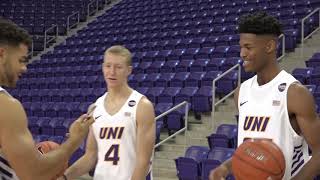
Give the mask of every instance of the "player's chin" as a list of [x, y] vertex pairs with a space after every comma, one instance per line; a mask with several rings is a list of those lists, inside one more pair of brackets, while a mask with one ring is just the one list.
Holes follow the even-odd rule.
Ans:
[[243, 67], [245, 72], [249, 73], [253, 73], [256, 72], [255, 69], [249, 66], [245, 67]]

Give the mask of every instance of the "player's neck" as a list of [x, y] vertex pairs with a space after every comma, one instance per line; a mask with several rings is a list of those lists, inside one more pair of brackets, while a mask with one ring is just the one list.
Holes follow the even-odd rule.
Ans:
[[281, 70], [278, 64], [272, 64], [268, 66], [263, 69], [262, 71], [258, 72], [257, 73], [257, 79], [259, 86], [263, 85], [269, 82], [275, 78], [281, 71]]
[[123, 85], [123, 86], [108, 88], [108, 96], [112, 98], [121, 98], [126, 97], [131, 94], [132, 90], [128, 85]]

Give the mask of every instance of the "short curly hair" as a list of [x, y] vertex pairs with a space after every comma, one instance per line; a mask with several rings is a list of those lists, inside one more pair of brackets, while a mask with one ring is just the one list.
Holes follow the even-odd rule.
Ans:
[[278, 36], [282, 34], [282, 28], [280, 22], [275, 18], [271, 16], [264, 12], [255, 12], [257, 13], [249, 14], [245, 15], [240, 18], [239, 23], [239, 33], [250, 33], [258, 35], [271, 35]]
[[13, 22], [9, 20], [4, 19], [0, 17], [0, 45], [18, 46], [22, 43], [30, 47], [30, 46], [32, 42], [30, 35], [23, 29], [19, 27]]

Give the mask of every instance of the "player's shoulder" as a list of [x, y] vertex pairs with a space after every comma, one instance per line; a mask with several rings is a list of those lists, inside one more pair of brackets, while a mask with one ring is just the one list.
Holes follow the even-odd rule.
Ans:
[[290, 84], [288, 88], [288, 97], [299, 97], [308, 95], [312, 94], [310, 92], [305, 86], [298, 82], [294, 82]]
[[10, 108], [18, 108], [22, 106], [22, 105], [18, 100], [13, 97], [8, 95], [5, 93], [0, 93], [0, 100], [2, 107], [0, 108], [0, 112], [1, 110], [3, 111]]
[[151, 108], [149, 107], [153, 108], [153, 104], [152, 103], [146, 96], [142, 96], [139, 102], [138, 107], [141, 108], [148, 107]]
[[16, 99], [4, 93], [0, 93], [0, 102], [2, 107], [0, 109], [0, 121], [3, 127], [8, 121], [9, 121], [13, 123], [15, 120], [19, 120], [19, 119], [24, 112], [22, 104]]

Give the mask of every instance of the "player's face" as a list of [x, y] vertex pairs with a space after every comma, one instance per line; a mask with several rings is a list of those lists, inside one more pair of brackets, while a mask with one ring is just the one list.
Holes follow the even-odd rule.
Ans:
[[132, 67], [127, 64], [127, 62], [126, 58], [122, 56], [116, 55], [110, 53], [106, 53], [104, 57], [103, 70], [104, 77], [107, 84], [110, 88], [114, 87], [118, 87], [123, 85], [127, 83], [127, 79], [130, 74], [131, 74], [132, 68]]
[[1, 68], [0, 76], [2, 84], [9, 87], [15, 87], [17, 82], [21, 75], [27, 71], [27, 64], [28, 60], [27, 59], [28, 48], [25, 44], [20, 44], [20, 45], [16, 47], [8, 46], [4, 47], [0, 47], [0, 70]]
[[260, 72], [267, 63], [267, 55], [265, 51], [265, 49], [266, 43], [264, 39], [254, 34], [245, 33], [241, 33], [240, 36], [240, 46], [241, 50], [240, 55], [243, 61], [243, 66], [246, 72]]

